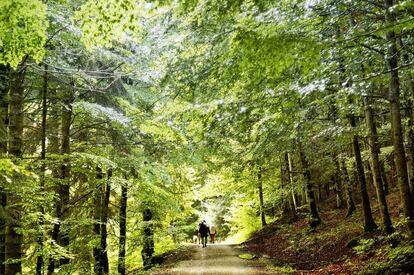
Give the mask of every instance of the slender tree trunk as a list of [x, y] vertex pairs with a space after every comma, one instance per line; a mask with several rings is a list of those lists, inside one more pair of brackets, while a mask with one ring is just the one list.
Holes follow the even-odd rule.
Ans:
[[[73, 91], [69, 89], [64, 96], [62, 114], [62, 128], [61, 155], [68, 155], [71, 153], [70, 140], [70, 131], [73, 115], [72, 107], [73, 101]], [[69, 217], [69, 213], [67, 209], [69, 205], [70, 195], [70, 162], [69, 158], [66, 158], [61, 166], [61, 178], [63, 182], [60, 187], [59, 198], [60, 196], [61, 212], [61, 220], [64, 221]], [[69, 227], [65, 226], [66, 227], [61, 226], [60, 231], [60, 238], [61, 246], [68, 249], [69, 243]], [[69, 257], [64, 257], [59, 260], [60, 265], [69, 264]], [[75, 86], [73, 80], [71, 84], [72, 85], [71, 89]]]
[[314, 193], [313, 188], [313, 183], [309, 169], [309, 167], [302, 144], [299, 140], [298, 142], [298, 146], [303, 172], [304, 177], [306, 186], [306, 191], [309, 204], [311, 219], [309, 224], [311, 228], [318, 226], [321, 222], [317, 207]]
[[[59, 154], [61, 146], [60, 145], [60, 130], [59, 132], [61, 121], [61, 110], [60, 106], [52, 105], [49, 114], [49, 124], [54, 125], [56, 130], [51, 132], [49, 136], [48, 135], [47, 151], [55, 154]], [[52, 247], [58, 244], [59, 231], [60, 227], [60, 223], [58, 222], [54, 224], [51, 236], [52, 240]], [[54, 274], [55, 265], [55, 261], [51, 256], [48, 260], [48, 267], [47, 274], [50, 275]], [[52, 172], [53, 176], [56, 180], [60, 178], [60, 169], [53, 167]], [[55, 205], [56, 215], [61, 212], [60, 203], [60, 198], [56, 198]], [[59, 186], [54, 186], [58, 188], [53, 192], [59, 193]], [[56, 90], [52, 92], [56, 95]]]
[[127, 207], [127, 186], [123, 185], [121, 189], [121, 194], [120, 215], [120, 235], [119, 244], [118, 265], [118, 273], [122, 275], [125, 275], [126, 269], [125, 271], [125, 266], [126, 244], [126, 227], [127, 211], [126, 213]]
[[111, 189], [110, 180], [112, 176], [112, 170], [110, 169], [109, 168], [105, 191], [105, 195], [103, 201], [102, 207], [101, 226], [101, 262], [104, 275], [105, 274], [109, 274], [109, 266], [107, 250], [107, 225], [108, 219], [109, 205], [110, 195]]
[[356, 210], [355, 203], [353, 197], [352, 188], [352, 184], [349, 177], [347, 169], [345, 163], [345, 161], [342, 157], [341, 161], [342, 167], [342, 171], [343, 179], [345, 183], [346, 188], [347, 208], [347, 213], [346, 217], [348, 217], [352, 215], [355, 211]]
[[[9, 118], [9, 154], [17, 158], [17, 159], [21, 158], [23, 154], [22, 150], [23, 144], [23, 130], [24, 108], [24, 89], [23, 85], [25, 74], [24, 72], [12, 72], [12, 81], [10, 87]], [[6, 234], [6, 260], [17, 260], [6, 265], [6, 270], [5, 274], [9, 275], [20, 273], [22, 272], [22, 268], [20, 260], [23, 254], [22, 247], [23, 236], [20, 232], [21, 229], [20, 224], [21, 215], [23, 210], [20, 205], [21, 199], [15, 194], [9, 194], [7, 199], [8, 201], [9, 207], [13, 207], [9, 213], [15, 213], [12, 218], [14, 219], [9, 222]]]
[[[358, 179], [360, 186], [360, 193], [362, 201], [363, 214], [364, 220], [364, 232], [370, 232], [378, 228], [372, 216], [370, 203], [368, 193], [366, 187], [366, 181], [363, 164], [361, 156], [360, 146], [358, 137], [355, 133], [353, 136], [352, 143], [353, 152], [355, 157], [356, 170]], [[354, 129], [356, 128], [356, 122], [355, 115], [351, 112], [347, 115], [351, 127]], [[342, 74], [344, 75], [346, 71], [345, 67], [342, 63], [342, 60], [340, 60], [340, 69]], [[352, 15], [348, 21], [351, 27], [354, 27], [355, 23]], [[340, 31], [339, 26], [336, 26], [337, 30], [337, 38], [341, 37], [340, 36]], [[351, 97], [348, 97], [348, 101], [349, 105], [352, 105], [353, 101]]]
[[365, 174], [367, 174], [366, 179], [368, 179], [368, 187], [371, 183], [373, 185], [374, 183], [373, 174], [370, 163], [368, 162], [370, 161], [366, 161], [365, 164], [367, 173]]
[[[386, 59], [387, 64], [390, 71], [389, 76], [389, 95], [391, 116], [391, 120], [396, 168], [398, 183], [400, 191], [402, 207], [405, 215], [408, 220], [407, 224], [412, 237], [414, 237], [414, 203], [410, 188], [408, 176], [406, 158], [403, 141], [403, 135], [400, 108], [400, 90], [398, 66], [398, 52], [396, 44], [396, 36], [394, 30], [389, 30], [386, 34], [388, 49]], [[391, 10], [394, 0], [384, 0], [385, 15], [386, 23], [393, 26], [396, 22], [394, 11]]]
[[150, 209], [145, 209], [143, 212], [143, 220], [144, 224], [143, 233], [143, 248], [141, 253], [143, 261], [144, 268], [147, 269], [151, 268], [152, 262], [152, 258], [154, 251], [154, 237], [153, 226], [152, 221], [153, 215]]
[[364, 99], [366, 107], [365, 113], [367, 126], [369, 132], [368, 135], [369, 143], [371, 152], [372, 164], [372, 168], [373, 178], [376, 189], [381, 216], [384, 229], [387, 234], [394, 232], [392, 225], [391, 219], [389, 213], [384, 190], [383, 184], [381, 176], [381, 170], [379, 158], [379, 151], [378, 138], [376, 126], [375, 117], [371, 106], [368, 97]]
[[[101, 232], [101, 228], [100, 221], [101, 223], [102, 201], [102, 185], [103, 173], [101, 168], [97, 166], [96, 182], [94, 194], [94, 222], [93, 231], [96, 236], [100, 236]], [[95, 261], [94, 270], [95, 274], [102, 275], [103, 273], [103, 269], [101, 259], [102, 252], [101, 250], [101, 246], [96, 245], [93, 249], [93, 253]]]
[[[288, 161], [289, 180], [290, 183], [293, 188], [294, 183], [293, 178], [293, 166], [291, 154], [287, 153]], [[295, 211], [296, 214], [298, 212], [296, 212], [298, 205], [298, 198], [292, 187], [292, 199]]]
[[384, 161], [380, 161], [381, 176], [383, 183], [384, 191], [385, 195], [388, 195], [389, 193], [389, 185], [387, 177], [385, 170], [385, 168]]
[[[55, 223], [52, 234], [52, 239], [63, 247], [68, 249], [69, 243], [69, 228], [62, 226], [64, 221], [69, 217], [67, 207], [69, 206], [70, 192], [70, 187], [69, 183], [70, 179], [70, 158], [65, 158], [60, 168], [60, 177], [62, 181], [58, 187], [58, 200], [56, 203], [56, 216], [59, 222]], [[72, 108], [73, 98], [73, 90], [64, 91], [63, 100], [63, 106], [61, 112], [61, 146], [60, 153], [65, 156], [69, 155], [71, 151], [70, 142], [70, 131], [73, 114]], [[53, 274], [55, 267], [55, 261], [51, 259], [48, 266], [48, 274]], [[59, 261], [60, 265], [68, 264], [70, 259], [66, 257], [62, 257]], [[72, 80], [72, 88], [74, 84]]]
[[263, 188], [262, 175], [262, 167], [259, 167], [258, 174], [257, 173], [258, 183], [259, 201], [259, 211], [261, 219], [262, 226], [266, 226], [267, 225], [265, 217], [264, 208]]
[[[45, 181], [45, 175], [46, 167], [45, 163], [46, 155], [46, 136], [47, 114], [48, 110], [47, 109], [47, 100], [48, 84], [47, 65], [44, 65], [45, 70], [43, 79], [42, 100], [42, 109], [41, 140], [41, 152], [40, 157], [43, 162], [41, 166], [40, 187], [43, 196]], [[43, 218], [44, 212], [44, 208], [45, 207], [41, 206], [40, 211], [41, 211], [41, 215], [39, 223], [40, 229], [38, 240], [39, 247], [40, 253], [37, 258], [36, 271], [36, 275], [43, 275], [43, 267], [44, 263], [43, 254], [43, 241], [44, 237], [43, 232], [44, 216]]]
[[341, 177], [341, 173], [339, 163], [336, 157], [335, 160], [335, 174], [334, 178], [335, 186], [336, 197], [337, 205], [338, 208], [343, 208], [345, 203], [344, 204], [343, 191], [343, 183]]
[[[283, 190], [288, 185], [287, 182], [288, 182], [287, 177], [287, 173], [284, 165], [281, 165], [280, 168], [280, 188]], [[286, 203], [289, 201], [290, 195], [287, 199], [283, 198], [281, 199], [281, 203], [282, 213], [284, 214], [288, 213], [291, 209], [289, 203]]]
[[293, 187], [293, 180], [291, 176], [292, 171], [291, 170], [289, 159], [289, 154], [287, 153], [286, 152], [284, 156], [285, 168], [285, 172], [287, 180], [288, 185], [291, 190], [292, 196], [288, 195], [289, 196], [288, 200], [291, 206], [290, 208], [291, 208], [292, 217], [295, 221], [297, 219], [296, 204], [296, 202], [294, 194], [292, 187]]
[[[356, 169], [358, 178], [360, 185], [360, 191], [362, 202], [363, 213], [364, 221], [364, 232], [371, 232], [375, 230], [377, 226], [372, 216], [371, 208], [368, 194], [366, 186], [366, 181], [361, 154], [358, 136], [354, 134], [353, 139], [353, 151], [355, 158]], [[352, 128], [356, 128], [356, 124], [355, 117], [352, 113], [348, 115], [350, 123]]]
[[7, 67], [3, 65], [0, 65], [0, 154], [4, 154], [7, 153], [7, 147], [8, 137], [7, 133], [8, 119], [8, 109], [9, 105], [8, 101], [9, 84], [8, 77], [9, 71]]
[[[8, 150], [7, 149], [8, 137], [7, 133], [8, 119], [8, 95], [9, 87], [8, 78], [9, 70], [5, 65], [0, 65], [0, 155], [6, 154]], [[6, 268], [5, 262], [6, 258], [5, 242], [6, 226], [6, 221], [2, 218], [0, 218], [0, 274], [5, 274]], [[5, 210], [7, 203], [7, 196], [5, 191], [0, 187], [0, 199], [1, 207]]]

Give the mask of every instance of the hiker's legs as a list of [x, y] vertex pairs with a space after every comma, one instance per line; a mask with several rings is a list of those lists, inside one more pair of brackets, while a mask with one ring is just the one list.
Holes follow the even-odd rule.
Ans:
[[207, 241], [207, 236], [202, 236], [202, 241], [203, 247], [206, 247]]

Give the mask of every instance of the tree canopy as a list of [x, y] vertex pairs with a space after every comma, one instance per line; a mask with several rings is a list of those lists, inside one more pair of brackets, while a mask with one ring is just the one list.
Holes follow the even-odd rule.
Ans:
[[[402, 239], [411, 240], [414, 234], [414, 131], [413, 98], [414, 94], [413, 61], [414, 2], [389, 0], [378, 1], [286, 0], [282, 1], [198, 0], [174, 1], [96, 0], [2, 0], [0, 4], [0, 180], [1, 201], [0, 222], [0, 274], [70, 274], [74, 273], [121, 274], [152, 266], [154, 255], [173, 249], [196, 234], [198, 222], [203, 219], [217, 226], [221, 238], [243, 241], [253, 232], [285, 215], [306, 220], [312, 229], [323, 223], [318, 206], [328, 200], [323, 191], [335, 193], [335, 208], [347, 208], [347, 216], [361, 210], [361, 231], [371, 232], [380, 227], [387, 236], [399, 231]], [[391, 219], [386, 195], [398, 188], [402, 216]], [[381, 221], [373, 219], [371, 205], [375, 202], [380, 208]]]

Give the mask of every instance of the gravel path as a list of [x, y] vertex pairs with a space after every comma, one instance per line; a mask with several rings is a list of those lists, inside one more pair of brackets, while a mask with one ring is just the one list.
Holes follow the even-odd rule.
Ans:
[[205, 249], [200, 246], [194, 245], [189, 248], [191, 252], [191, 259], [180, 261], [173, 266], [167, 269], [161, 269], [151, 274], [181, 274], [185, 275], [190, 274], [201, 274], [205, 275], [222, 274], [246, 274], [250, 275], [263, 274], [277, 274], [274, 272], [268, 271], [254, 260], [245, 260], [238, 257], [238, 255], [242, 253], [233, 245], [210, 244]]

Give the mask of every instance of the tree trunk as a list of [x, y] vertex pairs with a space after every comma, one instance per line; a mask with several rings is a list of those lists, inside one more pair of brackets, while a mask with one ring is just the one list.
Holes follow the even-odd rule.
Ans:
[[387, 196], [389, 193], [389, 185], [387, 177], [385, 170], [385, 168], [384, 161], [381, 161], [380, 164], [381, 172], [381, 176], [383, 183], [384, 191]]
[[336, 197], [337, 205], [338, 208], [343, 208], [344, 206], [343, 189], [343, 185], [341, 177], [341, 173], [339, 163], [337, 159], [335, 157], [335, 174], [334, 178], [335, 186]]
[[[25, 74], [24, 72], [12, 72], [12, 81], [10, 87], [9, 118], [9, 154], [17, 158], [17, 159], [21, 158], [23, 154], [22, 150], [23, 144], [23, 130], [24, 108], [24, 89], [23, 85]], [[23, 236], [20, 232], [21, 229], [20, 224], [21, 215], [23, 210], [20, 205], [20, 198], [15, 194], [9, 194], [7, 199], [10, 206], [9, 213], [12, 213], [12, 219], [9, 223], [6, 232], [6, 238], [5, 242], [6, 246], [6, 260], [15, 260], [17, 261], [6, 265], [6, 270], [5, 274], [9, 275], [14, 274], [21, 273], [22, 269], [20, 260], [23, 254], [22, 247]]]
[[154, 251], [154, 236], [152, 220], [152, 213], [150, 209], [145, 209], [143, 212], [143, 220], [144, 224], [143, 231], [143, 248], [141, 253], [143, 261], [144, 269], [148, 269], [151, 268], [152, 262], [152, 258]]
[[[93, 231], [97, 238], [101, 233], [101, 228], [100, 221], [101, 223], [102, 200], [102, 185], [103, 173], [101, 168], [97, 166], [96, 173], [96, 180], [94, 194], [94, 222]], [[103, 269], [102, 265], [101, 258], [102, 253], [100, 245], [96, 245], [93, 249], [94, 260], [95, 258], [94, 270], [95, 274], [103, 275]]]
[[[52, 105], [50, 107], [49, 124], [54, 125], [55, 131], [51, 131], [48, 137], [47, 151], [55, 154], [59, 154], [61, 149], [60, 142], [61, 141], [60, 137], [59, 130], [61, 126], [61, 110], [60, 106]], [[52, 242], [52, 248], [58, 243], [59, 232], [60, 222], [54, 224], [53, 229], [51, 234]], [[51, 256], [48, 260], [47, 275], [53, 275], [55, 267], [55, 261]], [[56, 181], [60, 178], [60, 169], [54, 166], [52, 169], [52, 174]], [[55, 206], [56, 216], [60, 211], [60, 200], [58, 197], [55, 202]], [[58, 194], [60, 186], [55, 186], [54, 192]], [[56, 90], [52, 93], [56, 94]]]
[[296, 204], [295, 196], [292, 188], [293, 186], [293, 180], [291, 174], [292, 173], [289, 160], [289, 154], [287, 153], [285, 153], [284, 157], [285, 167], [285, 171], [287, 182], [289, 186], [289, 187], [292, 191], [291, 192], [292, 196], [288, 195], [288, 200], [291, 207], [290, 207], [292, 215], [292, 217], [295, 221], [297, 219]]
[[[56, 215], [58, 222], [54, 224], [52, 235], [52, 239], [66, 249], [69, 245], [69, 228], [61, 226], [63, 223], [69, 216], [67, 208], [69, 206], [70, 192], [70, 158], [65, 158], [60, 168], [60, 177], [62, 181], [58, 187], [58, 200], [56, 203]], [[73, 96], [72, 90], [64, 91], [63, 100], [63, 106], [61, 112], [61, 146], [60, 153], [63, 155], [69, 155], [71, 151], [70, 144], [70, 131], [73, 114], [72, 110]], [[55, 267], [55, 261], [51, 259], [48, 266], [48, 274], [53, 274]], [[64, 257], [59, 260], [60, 265], [68, 264], [70, 258]], [[74, 84], [72, 80], [72, 88]]]
[[[368, 193], [366, 187], [366, 182], [360, 148], [358, 137], [357, 135], [354, 135], [352, 144], [353, 146], [353, 151], [355, 159], [356, 168], [358, 179], [360, 186], [360, 193], [362, 201], [363, 214], [364, 220], [364, 232], [371, 232], [375, 230], [377, 226], [372, 216], [371, 208]], [[356, 123], [354, 114], [348, 114], [350, 124], [352, 128], [356, 129]]]
[[[72, 121], [73, 113], [72, 109], [73, 99], [73, 90], [68, 90], [64, 96], [62, 114], [62, 128], [61, 155], [68, 155], [71, 153], [70, 142], [70, 130]], [[62, 210], [61, 215], [61, 220], [64, 221], [69, 217], [69, 214], [67, 208], [69, 206], [70, 194], [70, 160], [68, 157], [61, 166], [61, 178], [63, 181], [62, 185], [60, 186], [60, 190], [59, 194], [61, 207]], [[61, 226], [60, 231], [60, 238], [61, 246], [68, 249], [69, 243], [69, 228]], [[60, 265], [69, 264], [69, 258], [65, 257], [60, 259]], [[74, 82], [72, 81], [71, 85], [74, 86]]]
[[[7, 154], [8, 150], [7, 149], [8, 137], [7, 133], [8, 121], [8, 106], [9, 108], [8, 99], [8, 95], [9, 87], [8, 78], [9, 70], [5, 65], [0, 65], [0, 155]], [[5, 262], [6, 258], [5, 242], [6, 226], [6, 222], [3, 217], [0, 217], [0, 274], [5, 274], [6, 268]], [[0, 201], [3, 212], [6, 207], [7, 203], [7, 196], [5, 191], [0, 187]]]
[[111, 189], [110, 180], [112, 176], [112, 171], [113, 170], [109, 169], [107, 179], [105, 191], [105, 195], [103, 201], [102, 207], [101, 226], [101, 262], [104, 275], [105, 274], [109, 274], [109, 265], [107, 251], [107, 225], [108, 219], [109, 205], [110, 195]]
[[369, 187], [370, 183], [371, 184], [373, 185], [374, 183], [373, 174], [370, 163], [368, 162], [370, 161], [366, 161], [365, 164], [367, 173], [366, 174], [366, 178], [368, 182], [367, 182]]
[[[288, 153], [287, 152], [288, 162], [289, 180], [289, 181], [292, 186], [294, 185], [293, 176], [293, 165], [291, 155]], [[298, 212], [296, 212], [298, 205], [298, 198], [293, 189], [292, 187], [292, 199], [295, 211], [296, 214]]]
[[261, 219], [262, 226], [266, 226], [267, 225], [265, 217], [264, 208], [263, 188], [262, 175], [262, 167], [259, 167], [258, 173], [257, 175], [258, 183], [259, 201], [259, 211]]
[[[398, 66], [398, 52], [396, 44], [396, 38], [394, 30], [389, 30], [386, 34], [388, 49], [386, 59], [387, 64], [390, 71], [389, 76], [389, 94], [391, 117], [391, 121], [393, 136], [393, 140], [397, 177], [401, 198], [402, 207], [404, 211], [404, 214], [408, 220], [407, 224], [412, 237], [414, 237], [414, 203], [410, 188], [408, 176], [406, 159], [403, 141], [403, 135], [400, 108], [400, 90]], [[394, 0], [384, 0], [385, 15], [386, 23], [393, 26], [396, 22], [394, 11], [391, 10]]]
[[126, 243], [126, 225], [127, 211], [126, 213], [127, 207], [127, 186], [123, 185], [121, 189], [121, 194], [120, 215], [120, 235], [119, 244], [118, 265], [118, 270], [119, 274], [124, 275], [125, 275], [126, 270], [125, 269], [125, 265]]
[[352, 184], [349, 177], [348, 172], [346, 167], [344, 158], [343, 157], [341, 161], [342, 165], [342, 171], [343, 179], [345, 183], [346, 188], [347, 208], [347, 213], [346, 217], [348, 217], [352, 215], [355, 211], [356, 210], [355, 203], [353, 197], [352, 188]]
[[383, 225], [386, 233], [390, 234], [394, 232], [391, 221], [386, 200], [383, 184], [381, 176], [381, 170], [379, 158], [379, 151], [378, 138], [376, 126], [375, 117], [371, 106], [368, 97], [364, 99], [366, 107], [365, 113], [367, 126], [368, 130], [368, 136], [371, 154], [372, 164], [372, 169], [373, 179], [376, 189], [378, 201], [379, 206]]
[[311, 218], [309, 224], [311, 228], [318, 226], [321, 222], [317, 208], [315, 197], [313, 189], [313, 183], [309, 169], [309, 167], [302, 144], [299, 140], [298, 142], [298, 146], [303, 172], [304, 177], [306, 186], [306, 190], [307, 198], [309, 203], [309, 207]]
[[[46, 166], [45, 162], [46, 156], [46, 134], [47, 112], [48, 112], [47, 107], [48, 78], [47, 72], [48, 66], [44, 65], [45, 70], [43, 79], [42, 100], [42, 113], [41, 136], [41, 151], [40, 158], [43, 162], [41, 166], [40, 187], [41, 192], [44, 193], [45, 177]], [[37, 258], [36, 271], [36, 275], [42, 275], [44, 261], [43, 258], [43, 238], [44, 240], [43, 232], [44, 216], [43, 218], [44, 212], [44, 208], [42, 205], [40, 208], [41, 215], [39, 223], [40, 230], [38, 240], [38, 242], [40, 253]]]

